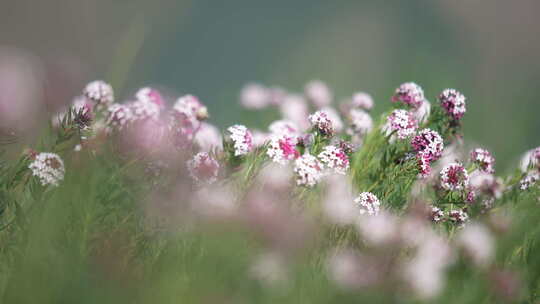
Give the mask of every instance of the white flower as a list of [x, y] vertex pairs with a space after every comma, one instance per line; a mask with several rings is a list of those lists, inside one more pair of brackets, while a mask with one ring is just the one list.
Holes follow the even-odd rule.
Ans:
[[190, 175], [195, 181], [210, 184], [216, 181], [219, 171], [219, 163], [206, 152], [201, 152], [196, 154], [193, 158], [187, 162], [187, 167], [189, 171]]
[[376, 215], [379, 213], [380, 209], [380, 202], [378, 198], [373, 194], [370, 192], [362, 192], [354, 201], [359, 210], [361, 215], [367, 214], [368, 215]]
[[130, 107], [122, 104], [115, 103], [107, 106], [107, 112], [106, 125], [110, 126], [119, 130], [122, 130], [128, 123], [132, 121], [133, 115]]
[[307, 119], [309, 113], [308, 110], [308, 106], [305, 100], [301, 95], [290, 94], [285, 97], [283, 101], [280, 105], [280, 110], [281, 114], [285, 120], [291, 121], [295, 123], [301, 130], [305, 130], [309, 127], [309, 123]]
[[150, 119], [157, 120], [160, 114], [160, 107], [155, 103], [141, 100], [137, 100], [129, 104], [128, 104], [131, 110], [132, 116], [134, 121]]
[[348, 157], [342, 149], [338, 147], [334, 146], [326, 146], [323, 150], [318, 156], [321, 161], [329, 168], [334, 170], [337, 174], [345, 174], [349, 167], [349, 161]]
[[323, 176], [322, 168], [323, 164], [319, 162], [316, 157], [309, 154], [304, 154], [295, 161], [294, 171], [296, 175], [297, 179], [297, 185], [302, 185], [310, 187], [313, 186], [319, 182]]
[[82, 93], [88, 98], [94, 101], [98, 104], [104, 104], [106, 105], [112, 103], [114, 100], [114, 94], [113, 90], [111, 86], [105, 82], [100, 80], [96, 80], [91, 82], [87, 84]]
[[351, 109], [349, 112], [349, 117], [351, 128], [352, 134], [358, 134], [362, 136], [365, 135], [371, 131], [373, 127], [373, 121], [370, 115], [366, 112], [362, 110], [358, 109]]
[[311, 124], [311, 126], [320, 132], [325, 135], [332, 135], [334, 131], [334, 127], [332, 121], [327, 113], [323, 111], [318, 111], [308, 116], [308, 119]]
[[32, 162], [29, 164], [28, 168], [32, 171], [32, 175], [39, 178], [41, 184], [45, 186], [48, 185], [58, 186], [60, 182], [64, 179], [65, 170], [63, 161], [57, 154], [44, 152], [36, 155]]
[[271, 137], [267, 151], [267, 154], [273, 161], [283, 165], [287, 163], [288, 161], [296, 159], [299, 155], [299, 152], [295, 149], [297, 142], [296, 138], [290, 137], [286, 135], [273, 135]]
[[364, 109], [368, 111], [372, 109], [374, 104], [373, 99], [370, 95], [364, 92], [358, 92], [353, 95], [351, 102], [351, 105], [356, 108]]
[[240, 156], [245, 155], [251, 151], [253, 147], [252, 136], [251, 132], [243, 125], [233, 125], [227, 129], [230, 134], [230, 137], [234, 144], [234, 156]]
[[318, 108], [326, 107], [332, 103], [333, 96], [331, 91], [329, 87], [323, 82], [319, 80], [313, 80], [306, 84], [305, 89], [305, 94], [308, 99], [312, 101], [314, 105]]
[[222, 147], [222, 137], [220, 132], [218, 128], [206, 122], [202, 122], [199, 128], [198, 132], [195, 133], [194, 141], [199, 147], [203, 151], [208, 152], [215, 148], [221, 151]]
[[469, 176], [465, 168], [459, 163], [451, 163], [444, 168], [440, 173], [441, 185], [444, 189], [452, 191], [457, 191], [466, 189], [469, 185]]
[[269, 89], [262, 85], [255, 83], [249, 83], [242, 88], [240, 95], [240, 102], [242, 106], [248, 109], [262, 109], [269, 105], [270, 99], [270, 93]]
[[273, 122], [269, 125], [269, 131], [274, 135], [285, 135], [291, 137], [297, 137], [299, 134], [299, 128], [294, 122], [285, 120], [278, 120]]
[[392, 112], [387, 118], [387, 122], [383, 129], [383, 130], [388, 137], [392, 132], [396, 132], [398, 139], [404, 139], [411, 136], [415, 133], [418, 126], [418, 123], [411, 112], [401, 109], [397, 109]]

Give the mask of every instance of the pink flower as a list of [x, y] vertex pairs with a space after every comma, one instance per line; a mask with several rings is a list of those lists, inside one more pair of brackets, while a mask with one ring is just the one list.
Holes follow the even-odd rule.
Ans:
[[412, 113], [402, 109], [398, 109], [393, 111], [387, 118], [387, 124], [385, 127], [387, 135], [391, 134], [392, 132], [396, 132], [398, 139], [404, 139], [411, 136], [415, 133], [418, 126], [417, 122]]
[[420, 157], [424, 158], [430, 162], [436, 161], [441, 157], [444, 146], [442, 138], [438, 133], [432, 130], [427, 128], [422, 130], [411, 140], [411, 144], [414, 150], [418, 153]]
[[158, 105], [160, 109], [164, 108], [166, 104], [162, 96], [158, 90], [149, 87], [145, 87], [140, 89], [139, 89], [136, 95], [137, 100], [154, 103], [154, 104]]
[[430, 218], [433, 222], [438, 223], [444, 220], [444, 213], [440, 208], [433, 206], [431, 207]]
[[376, 215], [379, 213], [380, 209], [380, 202], [378, 198], [373, 194], [370, 192], [362, 192], [354, 201], [354, 202], [359, 209], [361, 215], [367, 214], [368, 215]]
[[310, 120], [311, 126], [322, 134], [325, 135], [330, 136], [333, 134], [334, 130], [332, 122], [329, 117], [327, 113], [322, 111], [318, 111], [313, 114], [309, 115], [308, 119]]
[[348, 157], [342, 149], [338, 147], [334, 146], [326, 146], [323, 150], [318, 156], [322, 163], [324, 163], [327, 167], [331, 169], [335, 172], [339, 174], [345, 174], [349, 167], [349, 161]]
[[465, 190], [469, 185], [469, 177], [467, 172], [465, 168], [459, 163], [451, 163], [444, 168], [440, 173], [441, 185], [444, 189], [451, 191]]
[[193, 140], [202, 151], [208, 152], [215, 148], [215, 149], [222, 150], [222, 137], [220, 132], [218, 128], [206, 122], [202, 122], [199, 128], [198, 132], [196, 132]]
[[459, 225], [459, 226], [463, 226], [467, 221], [468, 223], [469, 218], [468, 214], [463, 210], [451, 210], [448, 215], [451, 222], [452, 222]]
[[133, 119], [131, 109], [130, 107], [122, 104], [114, 103], [107, 107], [107, 113], [106, 124], [114, 129], [121, 130], [128, 125], [131, 121]]
[[442, 106], [445, 110], [449, 116], [450, 116], [455, 120], [460, 120], [466, 111], [466, 106], [465, 99], [464, 95], [456, 90], [452, 89], [445, 89], [439, 96], [439, 100]]
[[363, 109], [368, 111], [372, 109], [374, 104], [373, 99], [368, 93], [362, 92], [358, 92], [353, 95], [351, 102], [351, 106], [354, 108], [358, 108]]
[[269, 130], [271, 134], [276, 135], [285, 135], [291, 137], [296, 137], [300, 134], [298, 126], [294, 123], [295, 122], [284, 120], [273, 121], [269, 126]]
[[301, 185], [311, 187], [317, 184], [321, 180], [324, 175], [322, 171], [323, 165], [317, 158], [309, 154], [305, 154], [300, 157], [296, 159], [295, 164], [294, 171], [296, 175], [296, 179], [297, 185]]
[[106, 105], [111, 104], [114, 100], [114, 94], [113, 90], [111, 86], [105, 82], [100, 80], [96, 80], [91, 82], [87, 84], [83, 91], [83, 93], [86, 97], [95, 102], [99, 105]]
[[240, 101], [241, 105], [247, 109], [252, 109], [256, 110], [261, 109], [267, 107], [270, 101], [270, 93], [269, 89], [264, 86], [260, 84], [254, 83], [249, 83], [242, 88], [240, 95]]
[[481, 170], [487, 173], [494, 173], [494, 168], [493, 168], [495, 161], [495, 159], [488, 150], [478, 148], [471, 151], [471, 158], [472, 162], [476, 164], [480, 169]]
[[397, 88], [393, 97], [392, 98], [392, 102], [402, 102], [414, 108], [420, 107], [425, 98], [424, 93], [421, 87], [416, 84], [412, 82], [408, 82], [402, 84]]
[[210, 184], [216, 182], [219, 171], [219, 163], [206, 152], [201, 152], [196, 154], [193, 158], [187, 162], [187, 166], [191, 177], [198, 182]]
[[360, 135], [361, 136], [365, 135], [370, 132], [373, 128], [373, 121], [370, 115], [366, 112], [360, 109], [352, 109], [349, 111], [350, 131], [351, 133]]
[[308, 106], [305, 99], [301, 95], [290, 94], [285, 97], [280, 105], [280, 111], [282, 116], [284, 120], [292, 121], [294, 123], [303, 131], [309, 128], [309, 123], [307, 119], [309, 113]]
[[267, 151], [267, 155], [275, 162], [282, 164], [286, 164], [288, 161], [293, 160], [299, 157], [299, 153], [296, 149], [296, 138], [290, 137], [286, 135], [273, 135], [269, 141], [269, 145]]
[[318, 108], [329, 106], [332, 102], [333, 96], [331, 91], [329, 87], [323, 82], [319, 80], [313, 80], [306, 84], [305, 89], [305, 94], [308, 99], [313, 102], [314, 105]]
[[234, 156], [240, 156], [245, 155], [251, 151], [253, 147], [252, 139], [252, 135], [250, 131], [246, 127], [242, 125], [233, 125], [227, 129], [230, 134], [230, 138], [233, 142], [234, 146]]
[[192, 95], [185, 95], [179, 98], [178, 98], [176, 102], [173, 107], [173, 112], [179, 113], [184, 115], [190, 119], [194, 119], [200, 121], [204, 120], [208, 118], [208, 111], [206, 107], [198, 98]]

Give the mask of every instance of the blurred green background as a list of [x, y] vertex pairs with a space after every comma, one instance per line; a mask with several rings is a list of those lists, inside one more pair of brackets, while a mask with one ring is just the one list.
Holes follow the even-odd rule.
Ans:
[[102, 78], [113, 83], [118, 100], [126, 99], [140, 86], [157, 85], [172, 94], [190, 93], [198, 96], [209, 106], [212, 121], [223, 127], [236, 122], [260, 127], [273, 119], [274, 115], [249, 115], [238, 106], [238, 92], [246, 82], [257, 81], [270, 85], [279, 85], [292, 91], [300, 91], [310, 79], [323, 79], [333, 88], [338, 100], [361, 89], [373, 95], [377, 103], [375, 112], [379, 113], [387, 108], [392, 91], [402, 82], [414, 81], [421, 85], [432, 102], [443, 88], [452, 87], [464, 92], [468, 99], [468, 112], [464, 119], [466, 139], [493, 150], [501, 169], [512, 167], [522, 151], [540, 145], [540, 93], [537, 88], [540, 78], [540, 2], [535, 0], [515, 0], [435, 1], [431, 0], [385, 1], [372, 0], [358, 1], [258, 1], [248, 0], [232, 1], [114, 0], [49, 0], [45, 1], [10, 0], [0, 3], [0, 45], [27, 52], [38, 58], [44, 81], [43, 100], [50, 105], [69, 102], [89, 80]]

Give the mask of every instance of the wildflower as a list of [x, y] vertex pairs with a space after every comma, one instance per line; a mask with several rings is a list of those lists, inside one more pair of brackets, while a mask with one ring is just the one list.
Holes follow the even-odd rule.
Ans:
[[468, 223], [469, 218], [468, 214], [463, 210], [457, 209], [458, 210], [453, 210], [449, 211], [448, 216], [449, 216], [449, 220], [454, 223], [460, 225], [458, 226], [463, 226], [467, 221]]
[[418, 155], [417, 158], [418, 166], [420, 173], [420, 177], [424, 178], [428, 177], [431, 173], [431, 165], [429, 160], [430, 159], [422, 155]]
[[270, 134], [263, 132], [259, 130], [253, 130], [252, 135], [252, 139], [253, 147], [255, 148], [260, 147], [266, 144], [269, 140], [271, 136]]
[[134, 121], [141, 121], [149, 119], [152, 120], [158, 120], [160, 113], [160, 108], [157, 104], [143, 100], [137, 100], [129, 104], [132, 115]]
[[204, 120], [208, 118], [208, 111], [206, 107], [198, 98], [192, 95], [186, 95], [177, 99], [173, 107], [174, 113], [179, 113], [184, 114], [187, 118], [191, 119], [195, 119], [199, 121]]
[[83, 91], [84, 96], [95, 102], [99, 105], [106, 105], [111, 104], [114, 100], [114, 94], [113, 90], [111, 86], [105, 82], [100, 80], [96, 80], [91, 82], [87, 84]]
[[192, 159], [187, 162], [187, 167], [189, 171], [190, 175], [195, 181], [209, 184], [214, 183], [217, 179], [218, 174], [219, 170], [219, 163], [206, 152], [200, 152], [195, 155]]
[[370, 115], [366, 112], [362, 110], [358, 109], [351, 109], [349, 112], [349, 117], [351, 128], [353, 134], [365, 135], [371, 131], [373, 127], [373, 121]]
[[162, 96], [158, 90], [149, 87], [145, 87], [140, 89], [139, 89], [135, 96], [136, 96], [136, 99], [145, 102], [149, 102], [153, 103], [157, 105], [161, 108], [165, 108], [165, 102]]
[[492, 260], [494, 252], [494, 238], [488, 229], [483, 225], [474, 222], [473, 224], [469, 225], [459, 232], [457, 239], [458, 245], [462, 247], [465, 252], [473, 261], [473, 262], [479, 266], [485, 266]]
[[355, 205], [359, 208], [361, 216], [362, 215], [366, 214], [371, 215], [376, 215], [379, 213], [380, 207], [380, 202], [378, 198], [373, 194], [370, 192], [362, 192], [354, 201]]
[[500, 178], [496, 178], [491, 174], [478, 170], [474, 170], [470, 175], [470, 187], [476, 192], [480, 194], [485, 194], [491, 197], [496, 198], [500, 198], [502, 195], [502, 181]]
[[384, 129], [385, 129], [387, 135], [396, 132], [398, 139], [404, 139], [413, 135], [416, 131], [418, 124], [416, 120], [413, 116], [411, 112], [405, 110], [399, 109], [394, 111], [387, 117], [387, 123]]
[[442, 153], [444, 147], [442, 137], [436, 132], [432, 130], [427, 128], [422, 130], [411, 140], [411, 144], [414, 150], [423, 158], [431, 162], [435, 161], [441, 157]]
[[245, 155], [251, 151], [253, 147], [252, 136], [251, 132], [243, 125], [233, 125], [227, 129], [230, 134], [230, 138], [234, 144], [234, 156], [240, 156]]
[[431, 220], [436, 223], [438, 223], [444, 220], [444, 211], [437, 207], [433, 206], [431, 208], [430, 216], [430, 220]]
[[392, 102], [402, 102], [414, 108], [420, 107], [425, 98], [424, 97], [424, 93], [421, 87], [416, 84], [417, 83], [411, 82], [407, 82], [409, 83], [404, 83], [399, 86], [396, 90], [394, 95], [392, 98]]
[[40, 183], [44, 186], [51, 185], [58, 186], [60, 182], [64, 179], [65, 170], [63, 161], [57, 154], [44, 152], [36, 155], [32, 157], [33, 161], [29, 164], [28, 168], [32, 171], [32, 175], [40, 179]]
[[439, 100], [442, 106], [445, 110], [449, 116], [451, 116], [455, 121], [460, 120], [465, 113], [466, 109], [465, 97], [459, 92], [453, 89], [445, 89], [439, 96]]
[[297, 137], [299, 134], [299, 129], [295, 123], [291, 121], [283, 120], [279, 120], [272, 122], [269, 126], [269, 130], [271, 134], [278, 135], [285, 135], [291, 137]]
[[304, 92], [307, 98], [312, 101], [314, 105], [318, 108], [326, 107], [332, 103], [333, 96], [331, 91], [329, 87], [323, 82], [319, 80], [313, 80], [306, 84]]
[[284, 164], [291, 160], [295, 159], [299, 157], [299, 153], [295, 147], [297, 142], [296, 138], [290, 137], [286, 135], [273, 135], [269, 141], [269, 145], [267, 151], [267, 155], [275, 162], [280, 164]]
[[342, 120], [338, 111], [331, 107], [325, 107], [320, 110], [325, 113], [326, 113], [327, 116], [332, 123], [332, 125], [334, 132], [339, 133], [343, 131], [343, 129], [344, 125]]
[[309, 113], [308, 106], [305, 100], [301, 95], [290, 94], [285, 97], [280, 105], [280, 111], [283, 119], [294, 122], [301, 130], [305, 130], [309, 127], [309, 123], [307, 119]]
[[533, 168], [537, 168], [540, 172], [540, 147], [537, 147], [537, 148], [527, 151], [522, 157], [520, 161], [520, 168], [522, 172], [526, 172], [530, 169]]
[[540, 181], [540, 174], [537, 172], [529, 172], [525, 177], [520, 180], [520, 189], [522, 190], [526, 190], [530, 188], [532, 186], [536, 184], [539, 179]]
[[368, 111], [372, 109], [374, 104], [373, 99], [369, 94], [362, 92], [358, 92], [353, 95], [351, 102], [351, 106], [354, 108], [358, 108], [363, 109]]
[[334, 170], [337, 174], [345, 174], [349, 167], [349, 161], [348, 157], [345, 152], [341, 148], [334, 146], [326, 146], [323, 150], [318, 156], [321, 161], [329, 168]]
[[490, 173], [494, 173], [494, 169], [493, 167], [495, 162], [495, 158], [492, 156], [490, 152], [484, 149], [478, 148], [474, 149], [471, 153], [471, 158], [472, 162], [476, 164], [483, 172]]
[[356, 210], [354, 204], [349, 203], [354, 200], [352, 186], [347, 176], [334, 174], [332, 175], [328, 175], [325, 179], [326, 190], [322, 206], [322, 209], [327, 218], [333, 223], [341, 225], [352, 224], [356, 219]]
[[294, 169], [296, 175], [296, 179], [297, 185], [302, 185], [306, 186], [311, 187], [319, 182], [323, 176], [322, 167], [323, 169], [323, 164], [315, 157], [309, 154], [305, 154], [300, 157], [296, 159]]
[[242, 88], [240, 95], [240, 102], [242, 106], [248, 109], [256, 109], [256, 110], [265, 108], [269, 104], [270, 98], [270, 94], [269, 89], [262, 85], [255, 83], [249, 83]]
[[451, 163], [444, 168], [440, 173], [441, 185], [444, 189], [451, 191], [463, 190], [467, 188], [469, 184], [469, 177], [467, 172], [465, 168], [459, 163]]
[[194, 137], [194, 141], [202, 151], [208, 152], [212, 150], [213, 148], [222, 149], [222, 137], [220, 132], [218, 128], [206, 122], [202, 122], [199, 128]]
[[111, 127], [121, 130], [132, 120], [132, 113], [130, 107], [122, 104], [114, 103], [107, 107], [107, 113], [106, 124]]
[[313, 128], [319, 131], [320, 133], [324, 135], [330, 136], [332, 135], [334, 131], [332, 123], [327, 113], [322, 111], [318, 111], [313, 114], [309, 115], [309, 117], [308, 118]]
[[399, 236], [399, 228], [398, 221], [397, 217], [389, 213], [383, 211], [375, 216], [370, 216], [361, 218], [357, 222], [357, 227], [364, 238], [367, 242], [377, 246], [386, 244], [390, 244], [391, 242], [396, 240]]

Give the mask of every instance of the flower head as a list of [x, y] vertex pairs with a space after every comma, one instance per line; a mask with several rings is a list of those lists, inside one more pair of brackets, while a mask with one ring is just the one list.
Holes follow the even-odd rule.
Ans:
[[87, 84], [83, 91], [83, 93], [86, 97], [95, 102], [99, 105], [108, 105], [114, 101], [114, 94], [113, 90], [111, 86], [105, 82], [100, 80], [96, 80], [91, 82]]
[[140, 89], [139, 89], [136, 95], [137, 100], [154, 103], [155, 104], [159, 106], [160, 108], [164, 108], [166, 104], [164, 99], [158, 90], [149, 87], [145, 87]]
[[530, 169], [532, 169], [536, 168], [540, 173], [540, 147], [537, 147], [537, 148], [527, 151], [522, 157], [520, 161], [520, 167], [522, 171], [522, 172], [526, 172]]
[[467, 172], [463, 165], [459, 163], [451, 163], [444, 168], [440, 173], [441, 185], [444, 189], [451, 191], [457, 191], [466, 189], [469, 185], [469, 177]]
[[208, 111], [205, 105], [196, 97], [192, 95], [185, 95], [179, 98], [178, 98], [173, 107], [173, 112], [180, 113], [184, 115], [190, 119], [194, 119], [200, 121], [204, 120], [208, 118]]
[[372, 109], [374, 104], [373, 99], [368, 93], [362, 92], [357, 92], [352, 96], [351, 105], [354, 108], [358, 108], [363, 109], [368, 111]]
[[240, 95], [240, 101], [241, 105], [247, 109], [262, 109], [269, 105], [270, 99], [270, 90], [266, 87], [260, 84], [254, 83], [249, 83], [242, 88]]
[[222, 149], [222, 136], [218, 128], [206, 122], [202, 122], [199, 128], [198, 132], [196, 132], [194, 137], [194, 141], [201, 150], [207, 152], [211, 151], [213, 148]]
[[333, 169], [336, 173], [341, 174], [345, 174], [349, 167], [349, 161], [348, 157], [342, 148], [334, 146], [326, 146], [323, 150], [318, 156], [322, 163], [324, 163], [328, 168]]
[[493, 168], [495, 161], [495, 159], [488, 150], [483, 149], [479, 148], [477, 148], [472, 151], [471, 152], [471, 158], [472, 162], [476, 164], [480, 169], [482, 171], [488, 173], [494, 173], [494, 168]]
[[358, 109], [351, 109], [349, 112], [349, 119], [351, 127], [351, 130], [353, 134], [365, 135], [371, 131], [373, 127], [373, 121], [370, 115], [366, 112], [362, 110]]
[[392, 102], [402, 102], [412, 107], [416, 108], [420, 107], [424, 99], [425, 99], [423, 90], [420, 86], [413, 82], [408, 82], [402, 84], [397, 88], [393, 97], [392, 98]]
[[295, 123], [301, 130], [305, 130], [309, 127], [309, 123], [307, 119], [309, 113], [308, 106], [305, 99], [301, 95], [289, 94], [283, 98], [283, 101], [280, 105], [280, 110], [281, 114], [285, 120], [291, 121]]
[[206, 152], [200, 152], [195, 155], [191, 160], [187, 161], [187, 167], [189, 171], [190, 175], [195, 181], [210, 184], [216, 181], [219, 171], [219, 163]]
[[456, 90], [454, 89], [445, 89], [439, 96], [439, 100], [442, 106], [445, 110], [449, 116], [450, 116], [455, 120], [460, 120], [465, 113], [466, 109], [465, 96]]
[[296, 175], [296, 179], [297, 185], [301, 185], [311, 187], [315, 185], [322, 179], [323, 175], [323, 165], [317, 158], [312, 155], [308, 154], [304, 154], [295, 161], [294, 171]]
[[60, 182], [64, 179], [65, 170], [63, 161], [57, 154], [44, 152], [38, 154], [33, 157], [33, 161], [29, 164], [28, 168], [32, 171], [32, 175], [38, 178], [43, 186], [51, 185], [58, 186]]
[[329, 136], [333, 134], [334, 130], [332, 122], [329, 116], [326, 112], [322, 111], [318, 111], [313, 114], [309, 115], [309, 117], [308, 118], [313, 128], [319, 131], [321, 134]]
[[272, 122], [269, 126], [269, 130], [271, 134], [276, 135], [283, 135], [291, 137], [297, 137], [299, 134], [299, 128], [294, 122], [285, 120], [279, 120]]
[[157, 120], [160, 115], [160, 109], [159, 105], [155, 104], [155, 103], [143, 100], [137, 100], [130, 103], [129, 106], [131, 110], [133, 120], [136, 121], [153, 120]]
[[130, 107], [123, 104], [113, 103], [107, 107], [107, 113], [106, 124], [111, 127], [116, 129], [121, 130], [133, 119], [131, 109]]
[[269, 141], [269, 145], [267, 151], [267, 155], [275, 162], [280, 164], [284, 164], [299, 157], [299, 153], [296, 149], [296, 145], [297, 141], [296, 138], [290, 137], [286, 135], [273, 135]]
[[448, 216], [450, 221], [454, 223], [460, 225], [458, 226], [463, 226], [469, 220], [469, 216], [466, 211], [459, 209], [455, 210], [453, 210], [449, 211]]
[[359, 209], [361, 215], [367, 214], [370, 215], [376, 215], [379, 213], [380, 209], [380, 202], [378, 198], [373, 194], [370, 192], [362, 192], [354, 201], [354, 202]]
[[423, 158], [431, 162], [435, 161], [441, 157], [444, 146], [442, 137], [436, 132], [432, 130], [427, 128], [420, 131], [418, 133], [411, 141], [411, 144], [414, 150]]
[[230, 138], [234, 144], [234, 156], [240, 156], [245, 155], [251, 151], [253, 147], [252, 136], [251, 132], [243, 125], [233, 125], [227, 129], [230, 134]]
[[328, 86], [323, 82], [319, 80], [313, 80], [306, 84], [305, 89], [305, 94], [308, 99], [311, 100], [316, 107], [319, 108], [325, 107], [331, 104], [333, 97], [332, 92]]
[[430, 218], [433, 222], [438, 223], [444, 220], [444, 215], [445, 217], [444, 211], [437, 207], [433, 206], [431, 207]]
[[520, 180], [520, 189], [522, 190], [526, 190], [537, 183], [540, 179], [540, 173], [536, 172], [530, 172], [524, 177]]
[[412, 113], [405, 110], [399, 109], [394, 111], [387, 117], [387, 124], [385, 128], [387, 133], [396, 132], [398, 139], [404, 139], [413, 135], [416, 131], [418, 124]]

